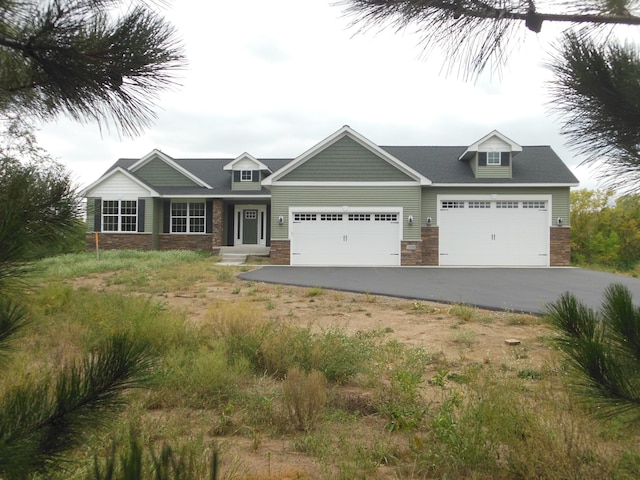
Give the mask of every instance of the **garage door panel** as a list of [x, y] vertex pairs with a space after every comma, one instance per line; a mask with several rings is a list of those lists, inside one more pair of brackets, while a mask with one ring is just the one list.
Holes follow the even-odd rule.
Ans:
[[[397, 214], [353, 213], [308, 213], [295, 215], [290, 229], [291, 251], [291, 265], [335, 265], [352, 266], [375, 265], [400, 265], [400, 226]], [[304, 221], [296, 221], [296, 218], [304, 218]], [[395, 221], [388, 220], [395, 217]]]
[[[549, 215], [546, 202], [510, 200], [486, 201], [467, 200], [442, 202], [441, 205], [450, 208], [440, 208], [439, 213], [440, 240], [439, 244], [441, 265], [462, 266], [548, 266], [549, 240]], [[484, 208], [468, 208], [472, 205], [482, 205]], [[537, 208], [523, 208], [534, 204]]]

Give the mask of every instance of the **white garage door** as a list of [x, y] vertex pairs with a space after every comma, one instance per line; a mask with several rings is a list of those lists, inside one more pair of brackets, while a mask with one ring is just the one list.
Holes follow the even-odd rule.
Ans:
[[440, 265], [451, 266], [549, 266], [549, 202], [545, 200], [448, 200], [439, 200], [439, 209], [438, 216]]
[[373, 266], [400, 265], [400, 246], [401, 230], [399, 213], [359, 212], [355, 213], [339, 212], [297, 212], [292, 214], [290, 230], [291, 250], [291, 265]]

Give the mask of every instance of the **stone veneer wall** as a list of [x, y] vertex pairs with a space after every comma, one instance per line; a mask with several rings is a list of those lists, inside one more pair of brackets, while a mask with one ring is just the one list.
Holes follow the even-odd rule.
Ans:
[[290, 240], [271, 240], [270, 252], [271, 264], [274, 265], [290, 265]]
[[423, 227], [421, 231], [422, 243], [422, 260], [421, 264], [427, 266], [435, 266], [439, 265], [439, 227]]
[[401, 266], [416, 266], [422, 264], [422, 241], [401, 241]]
[[213, 231], [212, 244], [211, 246], [213, 251], [220, 249], [215, 247], [220, 247], [225, 245], [224, 236], [224, 209], [222, 200], [216, 199], [218, 200], [213, 200], [213, 218], [212, 227]]
[[571, 237], [570, 239], [571, 229], [568, 227], [550, 227], [550, 266], [571, 266]]
[[[126, 249], [141, 250], [149, 250], [153, 249], [152, 242], [152, 235], [148, 233], [133, 233], [129, 234], [115, 233], [108, 233], [100, 232], [98, 241], [100, 250]], [[86, 233], [86, 247], [89, 252], [95, 250], [95, 233]]]
[[198, 235], [190, 234], [186, 235], [174, 234], [160, 234], [158, 249], [161, 250], [186, 250], [211, 252], [212, 248], [212, 234], [196, 234]]

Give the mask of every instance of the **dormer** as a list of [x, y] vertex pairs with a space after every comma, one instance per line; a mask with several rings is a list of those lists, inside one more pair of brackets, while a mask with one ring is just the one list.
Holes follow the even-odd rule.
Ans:
[[232, 190], [261, 190], [261, 180], [268, 174], [271, 173], [268, 167], [251, 155], [245, 152], [231, 162], [224, 166], [224, 170], [231, 172], [232, 176], [231, 180]]
[[512, 178], [512, 161], [514, 156], [522, 151], [522, 147], [497, 131], [495, 130], [468, 147], [465, 151], [459, 158], [460, 161], [467, 161], [476, 178]]

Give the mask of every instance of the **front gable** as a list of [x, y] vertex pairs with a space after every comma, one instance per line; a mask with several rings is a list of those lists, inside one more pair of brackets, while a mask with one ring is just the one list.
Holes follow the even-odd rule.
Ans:
[[106, 174], [83, 191], [83, 196], [87, 197], [111, 199], [134, 199], [140, 197], [147, 197], [156, 196], [159, 194], [152, 188], [126, 170], [119, 167], [117, 167]]
[[232, 175], [231, 182], [231, 186], [232, 190], [259, 190], [262, 188], [260, 183], [264, 173], [269, 173], [272, 171], [264, 164], [251, 155], [245, 152], [231, 162], [224, 166], [222, 170], [230, 171]]
[[420, 174], [387, 152], [360, 135], [349, 127], [345, 126], [285, 166], [263, 181], [263, 185], [273, 185], [277, 183], [288, 184], [296, 183], [307, 184], [353, 184], [392, 183], [430, 185], [430, 180]]
[[459, 160], [468, 161], [475, 178], [513, 178], [513, 157], [522, 151], [522, 147], [499, 132], [495, 130], [467, 148], [463, 154], [459, 157]]
[[158, 150], [154, 150], [129, 167], [129, 170], [151, 185], [161, 187], [191, 187], [195, 186], [211, 188], [208, 184], [190, 172], [179, 165], [169, 156]]

